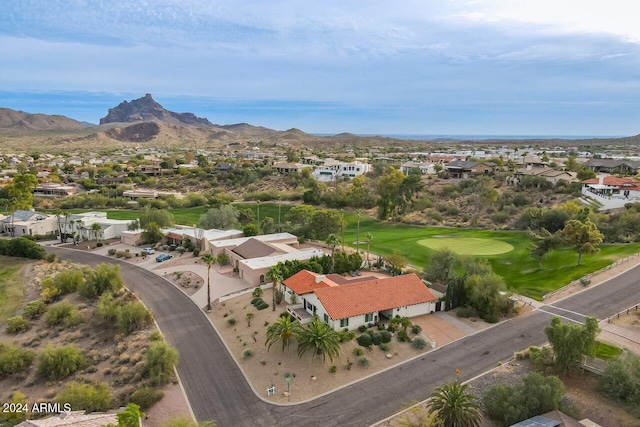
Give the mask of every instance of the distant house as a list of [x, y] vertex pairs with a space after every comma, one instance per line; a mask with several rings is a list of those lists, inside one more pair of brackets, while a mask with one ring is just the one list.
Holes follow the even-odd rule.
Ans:
[[211, 229], [207, 230], [199, 228], [193, 227], [176, 225], [174, 228], [164, 229], [162, 231], [168, 244], [182, 245], [186, 236], [195, 244], [199, 241], [200, 243], [200, 250], [206, 251], [210, 251], [210, 243], [215, 241], [239, 238], [245, 235], [242, 231], [234, 229], [227, 230]]
[[612, 176], [600, 176], [592, 179], [582, 181], [583, 188], [596, 195], [627, 200], [636, 200], [640, 199], [640, 182], [634, 178], [620, 178]]
[[597, 173], [600, 172], [628, 174], [636, 174], [640, 172], [640, 161], [617, 159], [590, 159], [583, 163], [583, 166]]
[[484, 175], [489, 176], [493, 175], [496, 165], [494, 162], [482, 162], [459, 160], [455, 160], [444, 165], [445, 170], [447, 171], [452, 178], [467, 178]]
[[77, 187], [73, 185], [66, 185], [54, 183], [44, 183], [37, 186], [34, 191], [34, 196], [45, 197], [61, 197], [70, 196], [74, 195], [78, 193]]
[[[106, 212], [98, 212], [92, 211], [83, 213], [73, 214], [67, 217], [62, 217], [60, 227], [65, 238], [74, 238], [77, 240], [100, 240], [117, 239], [121, 238], [121, 234], [128, 229], [129, 225], [132, 221], [128, 220], [120, 220], [108, 219]], [[99, 231], [92, 229], [95, 222], [101, 226]]]
[[371, 165], [367, 163], [363, 163], [359, 161], [355, 161], [346, 163], [328, 159], [324, 163], [323, 165], [316, 168], [312, 173], [312, 177], [319, 182], [333, 182], [340, 178], [347, 179], [351, 179], [357, 176], [365, 174], [371, 170]]
[[401, 166], [401, 170], [405, 175], [409, 175], [413, 171], [417, 170], [421, 174], [427, 174], [432, 175], [436, 174], [434, 163], [428, 162], [409, 161], [402, 164]]
[[529, 167], [521, 169], [517, 169], [512, 177], [508, 177], [506, 183], [508, 185], [519, 186], [525, 176], [539, 176], [545, 178], [546, 181], [550, 182], [554, 185], [561, 181], [572, 182], [578, 182], [576, 172], [566, 171], [562, 171], [547, 167]]
[[322, 275], [304, 270], [282, 281], [285, 291], [285, 300], [292, 303], [286, 310], [303, 323], [310, 322], [315, 315], [336, 330], [347, 328], [352, 330], [364, 325], [386, 322], [395, 317], [412, 317], [435, 312], [437, 298], [416, 274], [410, 274], [380, 279], [374, 277], [361, 279], [353, 282], [332, 279], [331, 275]]

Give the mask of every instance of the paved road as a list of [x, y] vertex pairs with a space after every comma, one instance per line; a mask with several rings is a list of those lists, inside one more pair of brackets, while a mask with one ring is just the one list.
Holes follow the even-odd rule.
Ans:
[[[285, 407], [265, 403], [255, 396], [203, 313], [181, 292], [172, 285], [150, 272], [119, 261], [127, 286], [139, 296], [154, 313], [165, 336], [180, 352], [181, 358], [178, 370], [192, 406], [198, 420], [216, 419], [219, 426], [366, 426], [391, 415], [411, 402], [426, 399], [435, 386], [455, 378], [455, 369], [461, 369], [463, 381], [497, 366], [497, 362], [509, 359], [515, 352], [532, 345], [539, 345], [546, 341], [543, 331], [553, 314], [580, 321], [586, 314], [602, 319], [640, 301], [640, 265], [609, 282], [543, 308], [525, 317], [514, 319], [453, 343], [415, 360], [308, 403]], [[87, 253], [53, 249], [76, 262], [91, 264], [104, 262], [105, 258]]]

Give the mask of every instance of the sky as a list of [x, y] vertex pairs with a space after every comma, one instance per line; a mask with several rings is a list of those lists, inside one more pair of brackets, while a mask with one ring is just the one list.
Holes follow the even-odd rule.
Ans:
[[467, 135], [635, 135], [640, 133], [640, 28], [636, 23], [640, 5], [635, 0], [385, 0], [269, 0], [25, 0], [3, 2], [0, 18], [0, 106], [33, 113], [59, 114], [96, 124], [115, 104], [151, 93], [156, 101], [174, 112], [192, 112], [217, 124], [246, 122], [281, 130], [296, 128], [316, 133]]

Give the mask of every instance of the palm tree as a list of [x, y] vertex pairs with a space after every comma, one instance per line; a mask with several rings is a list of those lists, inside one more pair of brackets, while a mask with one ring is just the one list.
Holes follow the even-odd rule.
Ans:
[[93, 223], [91, 226], [91, 228], [94, 234], [96, 242], [98, 242], [99, 236], [100, 231], [101, 233], [102, 228], [100, 224], [98, 223]]
[[333, 359], [340, 354], [340, 341], [339, 334], [327, 324], [316, 318], [305, 327], [298, 330], [296, 336], [298, 343], [298, 356], [301, 357], [309, 350], [313, 350], [312, 361], [318, 353], [323, 355], [323, 362], [327, 355], [332, 363]]
[[465, 392], [467, 387], [457, 380], [452, 383], [446, 383], [434, 390], [427, 405], [430, 412], [435, 413], [440, 422], [443, 427], [479, 427], [481, 423], [482, 417], [476, 396]]
[[202, 257], [202, 261], [206, 263], [207, 265], [208, 270], [207, 283], [207, 305], [206, 307], [207, 311], [211, 311], [211, 307], [210, 284], [210, 273], [211, 265], [215, 263], [215, 259], [209, 252]]
[[366, 234], [367, 240], [367, 265], [369, 269], [370, 267], [370, 259], [369, 261], [370, 253], [370, 244], [373, 238], [372, 232], [371, 234], [370, 232]]
[[360, 222], [360, 218], [362, 211], [363, 210], [359, 209], [357, 211], [357, 229], [356, 248], [356, 253], [359, 253], [359, 234]]
[[331, 233], [327, 238], [326, 243], [331, 249], [332, 273], [334, 269], [334, 258], [335, 248], [339, 245], [340, 241], [340, 240], [335, 233]]
[[283, 264], [279, 263], [271, 267], [270, 267], [266, 274], [268, 279], [273, 281], [272, 300], [272, 307], [273, 307], [272, 311], [276, 311], [276, 292], [278, 288], [279, 283], [284, 279]]
[[62, 229], [61, 226], [61, 218], [63, 215], [63, 211], [59, 208], [55, 210], [54, 214], [57, 221], [59, 235], [61, 243], [63, 243]]
[[294, 337], [299, 324], [290, 316], [282, 316], [275, 322], [268, 327], [266, 336], [267, 336], [266, 344], [268, 351], [275, 342], [281, 341], [282, 345], [282, 349], [284, 353], [285, 347], [289, 347], [291, 341]]

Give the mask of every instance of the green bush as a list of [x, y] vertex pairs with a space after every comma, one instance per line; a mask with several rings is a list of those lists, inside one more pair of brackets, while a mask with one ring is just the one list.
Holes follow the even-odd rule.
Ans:
[[128, 335], [133, 332], [144, 328], [151, 324], [152, 320], [151, 314], [142, 303], [135, 301], [130, 301], [120, 307], [117, 313], [117, 321], [116, 323], [118, 331], [123, 334]]
[[106, 264], [100, 264], [93, 269], [87, 276], [86, 280], [78, 288], [78, 292], [84, 297], [93, 299], [98, 297], [108, 291], [113, 293], [123, 287], [123, 282], [120, 273], [120, 269], [118, 265]]
[[41, 315], [45, 313], [46, 309], [46, 306], [44, 302], [39, 300], [34, 300], [27, 303], [23, 310], [23, 317], [29, 320], [37, 320]]
[[382, 337], [380, 332], [373, 332], [371, 335], [371, 337], [373, 345], [379, 345], [381, 342], [382, 344]]
[[232, 326], [236, 324], [236, 319], [233, 317], [229, 318], [227, 320], [228, 325]]
[[193, 251], [193, 255], [194, 257], [198, 257], [200, 253], [200, 249], [198, 248], [194, 248]]
[[354, 331], [344, 330], [340, 331], [338, 331], [339, 339], [340, 342], [348, 342], [354, 339], [356, 335]]
[[129, 401], [139, 406], [141, 410], [145, 410], [153, 406], [153, 405], [164, 397], [164, 393], [163, 392], [150, 387], [145, 387], [135, 391], [130, 397]]
[[381, 350], [386, 352], [389, 351], [390, 346], [386, 343], [383, 342], [379, 344], [380, 351]]
[[500, 424], [506, 426], [514, 424], [534, 416], [558, 409], [563, 397], [565, 390], [563, 383], [558, 377], [554, 376], [545, 377], [537, 373], [531, 373], [522, 378], [522, 383], [512, 387], [500, 384], [491, 387], [485, 391], [482, 401], [486, 413]]
[[[261, 300], [261, 298], [259, 297], [255, 297], [249, 302], [253, 305], [255, 305], [257, 302]], [[255, 295], [255, 290], [254, 293]]]
[[361, 334], [357, 339], [358, 344], [363, 347], [370, 348], [372, 345], [372, 339], [370, 335], [368, 334]]
[[456, 316], [461, 318], [478, 317], [478, 313], [476, 309], [472, 307], [458, 307], [456, 310]]
[[360, 333], [364, 333], [367, 329], [366, 325], [360, 325], [358, 328], [358, 330]]
[[337, 367], [334, 365], [332, 365], [329, 370], [329, 372], [333, 374], [337, 372]]
[[358, 364], [363, 367], [365, 367], [369, 366], [369, 359], [368, 359], [365, 357], [360, 357], [358, 360]]
[[77, 382], [73, 382], [65, 387], [55, 398], [55, 401], [62, 404], [69, 403], [74, 410], [83, 410], [88, 413], [93, 412], [103, 412], [107, 410], [111, 407], [111, 393], [106, 383], [102, 382], [95, 385], [86, 384]]
[[112, 256], [116, 255], [117, 251], [115, 248], [111, 248], [109, 249], [108, 250], [108, 255]]
[[53, 277], [53, 282], [55, 287], [59, 292], [59, 294], [66, 294], [70, 293], [75, 292], [78, 288], [84, 281], [84, 273], [79, 270], [68, 270], [59, 273]]
[[19, 257], [33, 259], [43, 259], [46, 255], [45, 249], [35, 242], [24, 236], [19, 237], [8, 240], [3, 240], [0, 246], [0, 255]]
[[45, 260], [50, 263], [51, 263], [55, 262], [56, 258], [56, 255], [52, 253], [50, 253], [45, 256]]
[[155, 341], [150, 344], [146, 354], [146, 370], [148, 373], [152, 385], [163, 385], [168, 383], [173, 377], [173, 366], [178, 363], [179, 355], [177, 350], [164, 341]]
[[259, 310], [263, 310], [269, 307], [269, 303], [268, 305], [267, 303], [263, 301], [261, 304], [257, 305], [256, 309], [257, 308]]
[[86, 366], [86, 361], [80, 349], [72, 344], [58, 347], [54, 347], [52, 344], [48, 344], [39, 356], [39, 360], [38, 371], [39, 375], [50, 380], [56, 381], [65, 378]]
[[414, 347], [420, 350], [421, 350], [425, 348], [427, 344], [425, 340], [422, 338], [418, 337], [418, 338], [413, 339], [412, 343]]
[[[255, 297], [256, 297], [256, 299], [260, 298], [263, 294], [263, 289], [259, 288], [261, 287], [256, 287], [252, 293], [252, 296]], [[252, 301], [252, 305], [254, 303], [253, 299]]]
[[353, 354], [358, 357], [362, 356], [364, 354], [362, 348], [358, 347], [357, 347], [353, 349]]
[[242, 354], [243, 358], [246, 359], [251, 358], [254, 354], [254, 352], [250, 349], [245, 349]]
[[7, 343], [6, 344], [0, 343], [0, 379], [2, 379], [8, 375], [21, 372], [27, 369], [31, 364], [34, 358], [33, 352], [24, 349], [16, 345]]
[[611, 398], [624, 401], [632, 405], [637, 411], [640, 406], [640, 357], [628, 352], [624, 352], [608, 364], [603, 375], [599, 378], [598, 385], [598, 391]]
[[119, 305], [111, 293], [104, 293], [100, 298], [98, 302], [94, 311], [94, 317], [98, 323], [102, 324], [110, 328], [117, 322], [119, 310]]
[[397, 338], [398, 342], [411, 342], [411, 339], [408, 334], [407, 331], [402, 330], [397, 333]]
[[62, 302], [50, 307], [45, 317], [47, 325], [51, 326], [55, 326], [63, 324], [67, 326], [74, 326], [82, 322], [82, 317], [75, 307], [70, 302]]
[[414, 324], [411, 328], [411, 332], [416, 335], [423, 331], [422, 330], [421, 326]]
[[25, 319], [21, 316], [15, 316], [7, 319], [6, 330], [7, 334], [18, 334], [27, 331], [30, 327], [29, 321]]
[[390, 342], [392, 337], [391, 333], [385, 330], [381, 331], [380, 330], [381, 342], [382, 343], [388, 343]]
[[253, 298], [251, 304], [255, 306], [256, 308], [262, 303], [264, 303], [263, 299], [259, 297]]

